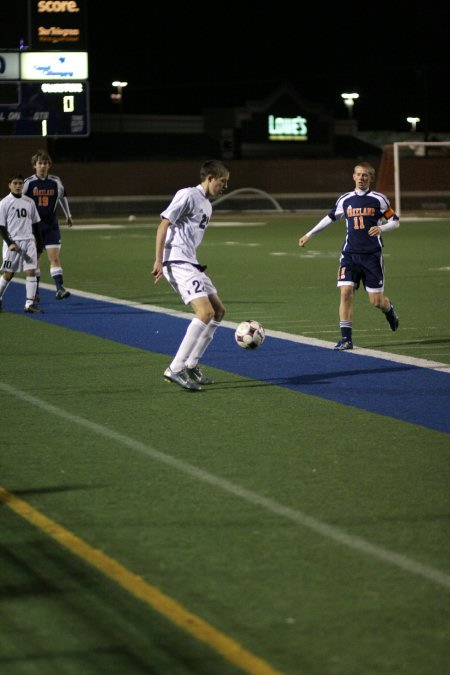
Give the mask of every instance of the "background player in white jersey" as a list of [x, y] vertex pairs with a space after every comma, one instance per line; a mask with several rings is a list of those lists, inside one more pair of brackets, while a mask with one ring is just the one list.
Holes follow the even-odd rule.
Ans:
[[41, 238], [39, 226], [40, 217], [33, 201], [22, 195], [24, 180], [22, 174], [14, 173], [7, 182], [11, 193], [0, 201], [0, 233], [3, 239], [3, 259], [1, 269], [2, 274], [0, 278], [0, 311], [2, 311], [3, 296], [14, 274], [18, 272], [24, 272], [26, 276], [26, 299], [24, 311], [28, 313], [44, 313], [33, 305], [36, 291], [36, 279], [35, 272], [37, 264], [37, 252], [36, 241], [41, 242]]
[[221, 195], [228, 185], [229, 171], [225, 164], [217, 160], [206, 160], [200, 168], [200, 184], [195, 187], [184, 188], [177, 192], [169, 205], [162, 213], [156, 236], [156, 253], [152, 273], [157, 283], [164, 275], [185, 304], [190, 304], [195, 314], [174, 358], [164, 374], [165, 379], [178, 384], [185, 389], [197, 391], [201, 389], [200, 385], [214, 383], [198, 368], [198, 362], [213, 338], [215, 332], [225, 313], [225, 308], [211, 280], [205, 273], [206, 266], [199, 264], [197, 257], [197, 249], [202, 240], [211, 217], [212, 211], [211, 201]]
[[353, 178], [356, 190], [341, 195], [330, 213], [299, 239], [299, 246], [304, 247], [311, 237], [327, 227], [333, 222], [341, 218], [346, 218], [347, 233], [341, 252], [337, 286], [340, 287], [340, 303], [339, 310], [341, 338], [335, 346], [335, 350], [344, 350], [353, 349], [352, 333], [353, 319], [353, 304], [354, 294], [362, 281], [372, 306], [378, 308], [384, 313], [392, 331], [397, 331], [399, 320], [393, 305], [384, 293], [384, 263], [382, 253], [383, 242], [380, 234], [400, 227], [399, 219], [392, 209], [386, 196], [369, 188], [375, 177], [375, 170], [368, 162], [361, 162], [354, 167]]
[[[52, 163], [50, 155], [45, 150], [40, 150], [31, 157], [32, 166], [35, 170], [35, 175], [26, 178], [23, 193], [31, 198], [35, 203], [41, 219], [41, 229], [43, 245], [46, 250], [50, 265], [50, 272], [56, 287], [56, 299], [61, 300], [70, 296], [70, 292], [63, 287], [63, 271], [60, 260], [61, 238], [59, 223], [56, 211], [59, 203], [66, 217], [67, 226], [71, 227], [73, 223], [65, 188], [61, 180], [58, 176], [49, 173]], [[39, 291], [40, 269], [37, 268], [37, 288], [36, 305], [39, 301]], [[42, 247], [38, 252], [38, 261], [42, 252]]]

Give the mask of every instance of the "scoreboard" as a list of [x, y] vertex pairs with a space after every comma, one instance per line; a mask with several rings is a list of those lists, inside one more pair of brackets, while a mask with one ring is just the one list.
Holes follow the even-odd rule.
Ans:
[[32, 136], [83, 137], [89, 135], [89, 94], [87, 81], [73, 82], [35, 82], [14, 81], [10, 82], [0, 82], [0, 136]]
[[80, 137], [89, 135], [89, 95], [87, 39], [87, 0], [27, 0], [28, 12], [28, 40], [21, 40], [18, 49], [6, 49], [0, 53], [0, 136]]
[[88, 57], [87, 52], [26, 52], [0, 53], [0, 136], [52, 136], [65, 137], [89, 135], [89, 110]]

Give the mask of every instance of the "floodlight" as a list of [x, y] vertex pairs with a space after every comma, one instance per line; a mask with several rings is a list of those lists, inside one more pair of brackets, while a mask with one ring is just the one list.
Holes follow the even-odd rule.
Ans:
[[359, 98], [359, 94], [355, 92], [351, 93], [342, 93], [341, 96], [343, 98], [344, 102], [348, 109], [349, 118], [353, 117], [352, 116], [353, 111], [354, 101]]
[[407, 117], [406, 120], [408, 122], [411, 124], [411, 131], [413, 132], [417, 131], [416, 130], [417, 123], [421, 121], [419, 117]]

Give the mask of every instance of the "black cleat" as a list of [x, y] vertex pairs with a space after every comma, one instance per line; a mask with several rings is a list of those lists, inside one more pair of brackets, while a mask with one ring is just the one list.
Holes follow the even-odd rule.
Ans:
[[399, 319], [397, 314], [396, 313], [393, 305], [392, 304], [389, 310], [389, 311], [385, 313], [386, 319], [388, 322], [392, 331], [394, 332], [398, 329], [399, 325]]
[[344, 337], [335, 345], [334, 350], [340, 350], [338, 351], [348, 350], [352, 350], [353, 348], [353, 343], [351, 339], [346, 337]]
[[61, 287], [56, 293], [56, 299], [60, 300], [63, 299], [70, 297], [71, 293], [63, 287]]
[[29, 306], [24, 308], [24, 312], [26, 313], [39, 314], [43, 314], [44, 312], [43, 310], [33, 304]]
[[196, 383], [200, 385], [207, 385], [214, 384], [214, 381], [206, 376], [204, 374], [200, 368], [197, 366], [193, 368], [187, 368], [185, 369], [188, 375], [189, 379]]

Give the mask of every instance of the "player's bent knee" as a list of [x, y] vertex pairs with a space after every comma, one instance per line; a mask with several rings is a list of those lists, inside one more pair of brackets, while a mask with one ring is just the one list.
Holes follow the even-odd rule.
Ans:
[[374, 294], [370, 295], [370, 302], [373, 307], [377, 308], [381, 308], [383, 307], [385, 303], [384, 296], [381, 294]]
[[214, 317], [214, 311], [212, 310], [207, 312], [205, 311], [196, 313], [197, 318], [203, 322], [203, 323], [208, 324]]
[[226, 310], [225, 309], [224, 307], [219, 308], [221, 309], [216, 309], [213, 319], [218, 322], [222, 321], [225, 315]]

